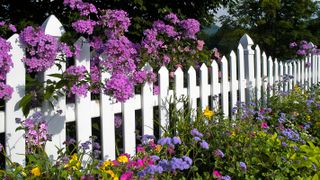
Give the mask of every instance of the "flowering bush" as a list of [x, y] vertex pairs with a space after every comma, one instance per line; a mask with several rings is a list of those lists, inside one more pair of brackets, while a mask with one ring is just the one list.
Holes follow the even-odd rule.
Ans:
[[290, 48], [294, 49], [296, 50], [296, 54], [300, 57], [302, 57], [306, 56], [310, 54], [319, 54], [320, 52], [316, 45], [311, 44], [311, 42], [307, 42], [306, 40], [303, 40], [298, 43], [296, 42], [291, 42], [290, 44]]

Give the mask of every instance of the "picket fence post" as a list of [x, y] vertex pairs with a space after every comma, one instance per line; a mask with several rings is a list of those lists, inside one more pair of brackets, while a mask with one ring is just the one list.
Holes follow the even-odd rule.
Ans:
[[219, 106], [219, 100], [220, 102], [219, 95], [220, 91], [219, 86], [219, 70], [217, 61], [213, 60], [211, 64], [211, 76], [212, 74], [211, 83], [211, 94], [214, 98], [215, 97], [212, 101], [212, 103], [211, 105], [214, 110], [217, 110]]
[[244, 51], [243, 47], [240, 42], [237, 49], [238, 59], [237, 63], [238, 62], [237, 66], [238, 70], [238, 83], [239, 97], [238, 101], [243, 102], [245, 102], [246, 98], [245, 97], [245, 88], [246, 82], [245, 77], [244, 56]]
[[196, 107], [197, 109], [197, 105], [196, 84], [196, 73], [195, 69], [191, 66], [188, 71], [188, 87], [187, 91], [188, 91], [189, 104], [189, 108], [193, 110], [192, 112], [191, 119], [194, 120], [195, 120], [197, 114]]
[[[145, 135], [152, 135], [154, 134], [153, 119], [153, 100], [152, 102], [153, 96], [153, 83], [151, 82], [145, 82], [142, 88], [142, 94], [141, 98], [142, 106], [142, 118], [143, 122], [142, 129], [142, 134]], [[146, 63], [143, 68], [144, 71], [149, 72], [153, 72], [153, 70], [149, 63]]]
[[207, 66], [203, 63], [200, 68], [200, 98], [201, 106], [201, 110], [204, 110], [208, 105], [208, 96], [210, 92], [209, 93], [208, 84], [208, 70]]
[[166, 128], [169, 124], [169, 112], [168, 114], [169, 106], [169, 101], [168, 97], [169, 93], [169, 73], [166, 67], [164, 66], [162, 66], [158, 72], [159, 91], [158, 99], [159, 107], [159, 116], [161, 128], [160, 126], [159, 131], [160, 135], [164, 134], [163, 133], [163, 129], [161, 127]]
[[231, 51], [230, 56], [230, 82], [231, 80], [230, 87], [230, 91], [231, 97], [230, 95], [231, 108], [235, 107], [237, 102], [237, 92], [238, 88], [237, 79], [237, 68], [236, 55], [234, 51]]
[[255, 49], [255, 71], [256, 89], [255, 91], [256, 101], [259, 101], [261, 97], [261, 86], [262, 84], [261, 79], [262, 81], [261, 76], [261, 55], [260, 48], [257, 44], [256, 46]]
[[10, 37], [7, 41], [11, 44], [12, 48], [10, 52], [13, 64], [13, 68], [7, 73], [6, 78], [6, 84], [10, 85], [13, 89], [12, 98], [5, 103], [5, 135], [6, 155], [10, 158], [12, 162], [16, 162], [20, 164], [25, 165], [25, 140], [23, 136], [24, 132], [21, 130], [16, 132], [16, 129], [19, 125], [15, 122], [16, 118], [24, 119], [23, 113], [21, 108], [20, 110], [18, 103], [25, 94], [25, 85], [26, 71], [24, 63], [21, 61], [24, 56], [25, 58], [25, 47], [21, 42], [18, 34], [14, 34], [14, 35]]
[[[47, 153], [51, 160], [56, 159], [58, 156], [56, 147], [60, 148], [60, 149], [64, 147], [63, 143], [66, 138], [66, 96], [59, 96], [57, 100], [53, 99], [50, 100], [54, 103], [54, 108], [51, 107], [48, 102], [43, 103], [41, 110], [43, 113], [46, 120], [48, 124], [48, 130], [49, 134], [52, 134], [52, 141], [47, 143], [45, 148]], [[54, 15], [50, 15], [46, 20], [41, 27], [45, 33], [54, 37], [59, 40], [65, 31], [61, 23]], [[43, 73], [41, 78], [45, 81], [50, 80], [54, 81], [60, 78], [51, 77], [47, 75], [54, 74], [64, 72], [66, 69], [66, 63], [60, 61], [61, 69], [54, 65], [48, 69]], [[57, 57], [65, 60], [65, 56], [61, 53], [58, 53]], [[56, 113], [58, 109], [61, 113]]]

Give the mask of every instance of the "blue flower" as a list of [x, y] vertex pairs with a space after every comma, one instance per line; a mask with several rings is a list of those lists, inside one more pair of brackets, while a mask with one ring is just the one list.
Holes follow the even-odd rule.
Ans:
[[200, 146], [204, 149], [209, 149], [209, 145], [206, 141], [203, 140], [200, 142]]
[[181, 144], [181, 141], [179, 137], [173, 137], [172, 140], [173, 144], [177, 145], [175, 144]]
[[197, 141], [201, 141], [201, 138], [200, 138], [196, 136], [196, 137], [193, 138], [193, 140]]
[[241, 162], [239, 163], [240, 167], [244, 170], [242, 171], [246, 171], [247, 169], [247, 167], [245, 163], [243, 162]]
[[197, 128], [195, 128], [191, 130], [190, 133], [193, 137], [194, 136], [203, 137], [203, 134], [198, 131]]
[[166, 144], [168, 145], [172, 144], [172, 141], [170, 137], [164, 137], [158, 140], [158, 144], [162, 145], [162, 146]]

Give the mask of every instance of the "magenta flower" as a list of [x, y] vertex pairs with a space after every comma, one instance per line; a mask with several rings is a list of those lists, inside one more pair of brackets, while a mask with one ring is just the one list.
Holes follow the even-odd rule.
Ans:
[[131, 171], [129, 171], [124, 173], [120, 176], [120, 180], [132, 180], [133, 178], [133, 172]]
[[218, 178], [221, 179], [222, 175], [218, 172], [220, 171], [214, 170], [213, 175]]
[[265, 128], [264, 129], [268, 128], [268, 124], [266, 122], [262, 122], [261, 124], [261, 128]]

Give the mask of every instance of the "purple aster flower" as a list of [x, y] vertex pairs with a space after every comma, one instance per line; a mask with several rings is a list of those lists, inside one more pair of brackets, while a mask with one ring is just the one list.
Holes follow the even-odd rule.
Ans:
[[172, 139], [169, 137], [162, 137], [164, 138], [160, 138], [157, 143], [163, 146], [163, 145], [168, 144], [166, 145], [171, 145], [172, 143]]
[[203, 137], [203, 134], [198, 131], [197, 128], [195, 128], [191, 130], [190, 133], [193, 137], [194, 136]]
[[200, 146], [204, 149], [209, 149], [209, 145], [206, 141], [203, 140], [200, 142]]
[[85, 141], [87, 142], [81, 143], [81, 148], [82, 146], [83, 150], [87, 150], [91, 148], [90, 147], [91, 142], [89, 141]]
[[239, 164], [243, 171], [246, 171], [247, 169], [247, 167], [245, 163], [244, 162], [240, 162]]
[[175, 144], [181, 144], [181, 141], [179, 137], [173, 137], [172, 140], [173, 144], [177, 145]]
[[219, 149], [215, 150], [215, 153], [214, 153], [216, 157], [224, 158], [223, 157], [225, 156], [223, 152]]
[[145, 170], [146, 173], [149, 174], [153, 174], [151, 175], [157, 174], [161, 174], [163, 172], [163, 168], [161, 166], [157, 165], [149, 165]]
[[171, 166], [169, 161], [165, 159], [163, 159], [158, 162], [159, 167], [160, 165], [164, 171], [168, 171], [171, 170]]
[[201, 141], [201, 138], [200, 138], [196, 136], [196, 137], [193, 138], [193, 140], [197, 141]]

